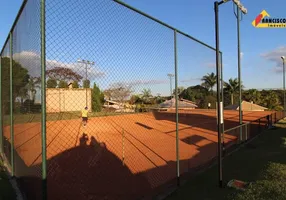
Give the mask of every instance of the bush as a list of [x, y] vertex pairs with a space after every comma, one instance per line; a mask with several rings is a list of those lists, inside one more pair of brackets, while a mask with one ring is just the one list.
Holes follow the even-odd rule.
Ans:
[[262, 178], [268, 180], [285, 181], [286, 179], [286, 165], [278, 163], [274, 163], [270, 162], [267, 166], [266, 168], [262, 173]]
[[72, 83], [72, 87], [75, 88], [79, 88], [79, 85], [77, 81], [75, 81]]
[[68, 85], [66, 81], [62, 80], [58, 82], [60, 83], [59, 84], [58, 87], [61, 88], [68, 88]]
[[57, 81], [54, 79], [49, 78], [47, 81], [47, 88], [56, 88], [57, 86]]
[[147, 112], [147, 109], [144, 104], [136, 104], [135, 108], [135, 112]]
[[256, 182], [251, 186], [251, 187], [244, 192], [239, 193], [237, 196], [236, 200], [269, 200], [273, 199], [278, 200], [285, 200], [286, 198], [286, 185], [285, 181], [281, 182], [282, 181], [268, 180], [261, 180]]
[[34, 104], [34, 101], [32, 100], [27, 99], [20, 108], [20, 112], [24, 114], [27, 113], [40, 113], [41, 111], [41, 104]]
[[92, 108], [93, 112], [100, 112], [102, 109], [102, 104], [104, 99], [104, 95], [102, 94], [100, 90], [94, 82], [94, 85], [92, 91]]
[[236, 200], [268, 200], [272, 199], [279, 200], [285, 200], [286, 198], [286, 165], [277, 163], [269, 163], [266, 168], [262, 173], [261, 176], [262, 180], [257, 181], [249, 188], [244, 192], [239, 192], [235, 199]]
[[83, 83], [83, 88], [90, 88], [90, 81], [88, 80], [84, 80]]
[[216, 97], [209, 95], [205, 97], [205, 98], [201, 100], [199, 106], [200, 108], [204, 108], [204, 109], [208, 108], [208, 103], [211, 103], [211, 109], [215, 109], [216, 107]]

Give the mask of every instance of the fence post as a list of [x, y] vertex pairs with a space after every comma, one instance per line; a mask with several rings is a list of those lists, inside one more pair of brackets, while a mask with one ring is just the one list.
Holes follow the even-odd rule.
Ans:
[[16, 176], [15, 175], [14, 156], [14, 133], [13, 116], [13, 36], [12, 32], [8, 33], [10, 34], [10, 131], [11, 149], [11, 157], [12, 177]]
[[178, 31], [174, 30], [174, 57], [175, 75], [175, 98], [176, 116], [176, 152], [177, 170], [177, 184], [179, 187], [180, 183], [180, 166], [179, 149], [179, 138], [178, 125], [179, 121], [178, 114], [178, 83], [177, 62], [177, 32]]
[[261, 131], [261, 126], [260, 119], [258, 120], [259, 124], [258, 129], [258, 135]]
[[46, 141], [46, 43], [45, 30], [46, 32], [45, 23], [45, 0], [41, 0], [40, 9], [40, 19], [41, 47], [41, 88], [41, 112], [42, 110], [41, 125], [42, 145], [42, 184], [43, 200], [47, 199], [47, 162]]
[[125, 136], [124, 129], [122, 129], [122, 161], [123, 167], [125, 164]]
[[278, 112], [275, 112], [275, 124], [277, 122], [277, 118], [276, 113]]
[[[223, 102], [224, 102], [224, 87], [223, 74], [223, 65], [222, 52], [220, 53], [220, 57], [221, 73], [221, 96], [222, 102]], [[224, 117], [222, 117], [223, 122], [222, 123], [222, 156], [226, 155], [225, 154], [225, 150], [224, 135], [225, 126], [224, 123]], [[224, 104], [225, 103], [223, 103], [222, 104], [222, 116], [224, 113]]]
[[3, 123], [2, 125], [3, 120], [2, 111], [2, 64], [1, 66], [2, 59], [2, 55], [0, 55], [0, 157], [4, 151], [3, 150], [3, 132], [2, 127]]
[[248, 134], [247, 127], [248, 129], [248, 124], [246, 124], [245, 127], [245, 143], [248, 139]]

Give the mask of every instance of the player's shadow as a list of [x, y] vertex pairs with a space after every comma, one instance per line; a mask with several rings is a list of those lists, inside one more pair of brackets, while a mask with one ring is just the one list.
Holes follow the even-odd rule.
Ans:
[[83, 133], [79, 140], [79, 141], [80, 146], [87, 146], [88, 144], [87, 143], [89, 139], [88, 138], [87, 134]]
[[89, 138], [84, 134], [79, 139], [79, 144], [81, 145], [57, 155], [48, 161], [48, 189], [49, 199], [67, 199], [71, 200], [88, 199], [136, 199], [137, 196], [143, 195], [148, 191], [150, 191], [151, 187], [147, 180], [143, 175], [133, 173], [119, 158], [108, 150], [105, 143], [99, 142], [93, 136]]
[[[48, 199], [62, 199], [77, 200], [86, 199], [90, 200], [113, 199], [122, 199], [127, 200], [136, 199], [144, 196], [152, 191], [151, 185], [143, 173], [137, 173], [133, 172], [115, 155], [110, 151], [108, 149], [105, 143], [99, 142], [93, 136], [89, 139], [84, 133], [79, 139], [79, 145], [71, 149], [66, 150], [47, 160], [47, 181]], [[41, 200], [43, 192], [42, 189], [43, 181], [41, 177], [42, 171], [41, 173], [42, 164], [38, 164], [33, 166], [27, 166], [19, 154], [15, 150], [15, 167], [17, 179], [20, 187], [24, 192], [26, 199]], [[11, 147], [10, 142], [7, 146]]]

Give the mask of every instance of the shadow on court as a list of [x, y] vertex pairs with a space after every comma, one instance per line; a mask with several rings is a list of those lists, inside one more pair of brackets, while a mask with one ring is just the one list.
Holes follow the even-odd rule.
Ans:
[[[149, 199], [158, 192], [166, 190], [170, 184], [172, 185], [176, 184], [176, 171], [177, 163], [173, 161], [167, 161], [164, 166], [155, 167], [149, 170], [135, 174], [125, 165], [123, 165], [122, 161], [107, 148], [105, 144], [97, 141], [94, 137], [88, 138], [84, 133], [79, 139], [79, 146], [67, 150], [53, 157], [47, 161], [48, 173], [47, 179], [48, 197], [49, 200], [59, 199], [78, 200], [84, 199], [109, 200], [120, 200], [139, 199], [142, 197]], [[42, 198], [41, 164], [29, 168], [15, 151], [15, 168], [21, 188], [25, 191], [27, 198], [37, 200]], [[195, 174], [206, 166], [210, 165], [216, 158], [217, 143], [213, 142], [202, 146], [197, 146], [198, 154], [187, 160], [180, 160], [180, 168], [181, 176], [187, 178], [191, 175]], [[208, 139], [201, 136], [194, 136], [186, 139], [185, 143], [190, 144], [195, 144]], [[154, 185], [160, 185], [155, 188]]]
[[[188, 113], [179, 113], [178, 118], [179, 116], [179, 123], [191, 126], [195, 128], [205, 129], [207, 130], [216, 132], [217, 130], [217, 120], [216, 116], [206, 115], [208, 114]], [[174, 113], [153, 111], [153, 115], [156, 120], [165, 120], [170, 121], [175, 123], [176, 121], [176, 114]], [[235, 127], [239, 125], [238, 119], [238, 115], [233, 115], [235, 116], [225, 117], [224, 120], [224, 126], [225, 130]], [[258, 113], [253, 114], [249, 113], [250, 114], [245, 114], [243, 117], [244, 120], [255, 121], [259, 119], [259, 118], [263, 118], [264, 119], [260, 121], [265, 121], [268, 114], [269, 113], [265, 113], [261, 112], [258, 116], [256, 116]]]
[[[165, 190], [169, 184], [176, 184], [176, 171], [177, 163], [173, 161], [166, 161], [164, 165], [159, 166], [143, 172], [133, 173], [127, 166], [123, 164], [121, 159], [109, 150], [105, 143], [100, 143], [94, 137], [88, 138], [84, 133], [79, 139], [79, 145], [70, 149], [66, 149], [61, 153], [57, 154], [47, 161], [48, 175], [47, 184], [48, 192], [48, 199], [52, 200], [57, 199], [79, 200], [82, 199], [127, 199], [137, 199], [141, 197], [149, 197], [156, 194], [158, 191]], [[217, 147], [217, 143], [212, 142], [202, 145], [196, 145], [204, 140], [208, 140], [207, 138], [196, 135], [181, 140], [190, 145], [195, 145], [199, 153], [186, 160], [180, 160], [180, 171], [183, 176], [195, 174], [199, 170], [212, 163], [216, 156]], [[41, 199], [42, 191], [41, 164], [28, 167], [15, 150], [15, 170], [21, 186], [26, 193], [27, 199]], [[264, 128], [266, 125], [261, 122], [251, 126], [252, 128], [251, 133], [256, 134]], [[136, 159], [136, 152], [131, 158], [133, 163], [130, 166], [135, 172], [138, 165], [145, 165]], [[8, 144], [7, 149], [11, 149]], [[139, 153], [144, 155], [144, 152]]]
[[[48, 199], [53, 200], [58, 200], [66, 199], [70, 200], [93, 199], [135, 199], [151, 192], [151, 187], [149, 181], [141, 174], [133, 174], [127, 167], [123, 165], [121, 160], [107, 149], [104, 143], [100, 143], [93, 137], [87, 139], [87, 135], [82, 135], [79, 139], [81, 145], [65, 151], [51, 158], [47, 163], [48, 172], [47, 177]], [[26, 199], [40, 200], [42, 196], [41, 164], [29, 168], [15, 151], [15, 157], [16, 175], [21, 188], [25, 193]]]

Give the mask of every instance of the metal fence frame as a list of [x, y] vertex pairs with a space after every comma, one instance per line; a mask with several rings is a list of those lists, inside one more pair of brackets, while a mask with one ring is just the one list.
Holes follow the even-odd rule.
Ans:
[[[40, 20], [41, 49], [41, 86], [42, 84], [41, 93], [41, 132], [42, 142], [41, 146], [42, 152], [42, 177], [43, 195], [43, 199], [47, 199], [47, 162], [46, 125], [46, 59], [46, 20], [45, 22], [46, 16], [45, 17], [46, 7], [46, 0], [39, 0], [41, 5], [40, 12]], [[215, 51], [216, 49], [179, 30], [132, 7], [118, 0], [111, 0], [140, 14], [174, 31], [174, 53], [175, 61], [174, 65], [175, 71], [175, 75], [176, 111], [176, 142], [177, 174], [177, 185], [180, 185], [180, 172], [179, 143], [179, 129], [178, 125], [179, 121], [178, 110], [178, 76], [177, 69], [178, 65], [177, 60], [177, 33], [181, 34], [194, 41], [206, 47]], [[9, 32], [9, 34], [5, 42], [1, 51], [0, 60], [0, 68], [2, 67], [1, 62], [3, 52], [6, 45], [9, 40], [10, 44], [10, 91], [14, 90], [13, 89], [12, 67], [13, 55], [13, 31], [28, 1], [29, 0], [24, 0], [20, 8], [16, 18]], [[12, 92], [10, 92], [10, 125], [11, 147], [11, 164], [11, 172], [12, 176], [15, 176], [14, 155], [14, 145], [13, 104], [13, 99]], [[1, 119], [0, 131], [1, 135], [0, 140], [0, 152], [4, 157], [3, 150], [3, 134], [2, 101], [2, 87], [0, 87], [0, 92], [1, 96], [0, 101], [1, 107], [0, 111]], [[2, 84], [2, 70], [0, 70], [0, 81]], [[239, 127], [235, 127], [235, 128], [223, 131], [225, 133]], [[221, 84], [223, 84], [223, 81], [222, 70], [221, 73]], [[240, 129], [243, 126], [247, 127], [250, 123], [241, 125]], [[275, 118], [274, 122], [278, 121], [275, 112]], [[221, 58], [221, 66], [222, 64], [222, 52], [220, 52]], [[273, 115], [271, 115], [271, 120], [273, 120]], [[223, 97], [223, 91], [222, 93], [222, 99]]]

